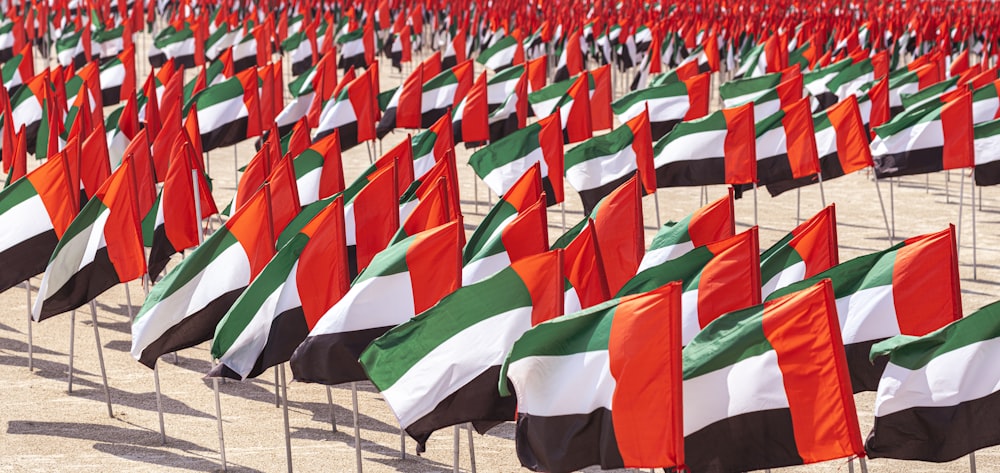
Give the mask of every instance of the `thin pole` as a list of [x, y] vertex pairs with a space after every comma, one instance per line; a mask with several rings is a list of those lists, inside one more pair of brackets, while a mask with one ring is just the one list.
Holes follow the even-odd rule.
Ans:
[[[972, 170], [973, 178], [970, 184], [972, 192], [970, 193], [973, 200], [972, 205], [972, 231], [973, 253], [973, 279], [977, 281], [977, 234], [976, 215], [977, 211], [976, 206], [976, 194], [974, 185], [975, 181], [974, 176], [974, 169]], [[981, 206], [981, 194], [978, 201]]]
[[[218, 377], [213, 377], [212, 381], [215, 400], [215, 404], [220, 453], [220, 459], [223, 471], [228, 471], [226, 458], [224, 436], [221, 408], [219, 385]], [[212, 363], [214, 368], [216, 362], [213, 358]]]
[[950, 179], [951, 171], [949, 170], [945, 172], [945, 186], [946, 200], [946, 204], [950, 204]]
[[332, 398], [332, 389], [330, 386], [326, 386], [327, 395], [328, 403], [330, 411], [330, 419], [332, 427], [332, 432], [338, 432], [335, 413], [335, 409]]
[[235, 189], [238, 185], [238, 156], [237, 146], [234, 143], [233, 147], [234, 153], [233, 157], [234, 157], [234, 187]]
[[958, 219], [958, 223], [956, 233], [957, 250], [960, 255], [961, 247], [962, 223], [963, 210], [964, 204], [964, 191], [965, 179], [966, 177], [964, 171], [961, 174], [959, 204]]
[[400, 458], [404, 460], [406, 459], [406, 435], [405, 430], [401, 425], [400, 428], [399, 434], [400, 440]]
[[362, 464], [361, 441], [360, 434], [359, 415], [357, 391], [357, 382], [351, 382], [352, 396], [353, 413], [354, 427], [355, 447], [356, 461], [356, 469], [357, 473], [362, 473]]
[[[661, 226], [660, 208], [658, 196], [658, 188], [654, 192], [654, 203], [656, 216], [657, 228]], [[471, 436], [471, 430], [470, 433]]]
[[754, 205], [754, 226], [758, 226], [758, 211], [757, 186], [756, 181], [753, 185]]
[[885, 224], [887, 232], [887, 235], [890, 241], [890, 246], [894, 244], [893, 241], [893, 234], [890, 228], [888, 217], [886, 212], [884, 203], [880, 189], [879, 183], [879, 179], [876, 177], [874, 180], [877, 193]]
[[820, 190], [821, 204], [824, 209], [827, 206], [825, 196], [825, 192], [824, 192], [822, 175], [821, 173], [817, 173], [819, 189]]
[[862, 473], [868, 473], [867, 464], [866, 465], [866, 460], [863, 456], [858, 458], [860, 466], [861, 472]]
[[453, 429], [453, 473], [459, 473], [460, 451], [460, 429], [458, 425], [455, 425]]
[[475, 178], [473, 178], [475, 202], [475, 213], [478, 214], [479, 212], [478, 187], [478, 183], [479, 179]]
[[894, 240], [895, 236], [895, 224], [894, 201], [894, 188], [893, 181], [890, 177], [889, 183], [890, 187], [889, 191], [890, 195], [890, 206], [891, 228], [891, 235]]
[[130, 296], [130, 292], [128, 282], [123, 283], [125, 292], [129, 319], [132, 320], [133, 318], [133, 308]]
[[976, 473], [977, 469], [976, 461], [975, 452], [971, 452], [969, 455], [970, 467], [970, 473]]
[[100, 340], [98, 324], [96, 312], [96, 304], [94, 300], [90, 300], [90, 306], [94, 331], [95, 340], [97, 347], [98, 357], [104, 388], [109, 417], [114, 418], [112, 406], [109, 386], [107, 378], [102, 346]]
[[275, 390], [274, 392], [275, 406], [276, 408], [281, 407], [281, 403], [279, 393], [279, 370], [275, 368], [274, 373], [275, 380], [274, 381]]
[[29, 371], [33, 371], [33, 320], [31, 314], [31, 291], [30, 280], [25, 280], [25, 285], [27, 300], [28, 326], [27, 324], [28, 347], [28, 367]]
[[372, 151], [373, 146], [371, 145], [370, 141], [366, 141], [366, 149], [368, 153], [370, 164], [374, 163], [374, 162], [373, 149]]
[[799, 225], [801, 221], [801, 214], [800, 216], [801, 208], [801, 188], [796, 188], [796, 225]]
[[74, 346], [75, 332], [75, 310], [71, 310], [71, 315], [70, 340], [68, 367], [68, 387], [67, 392], [72, 394], [73, 376]]
[[473, 427], [471, 422], [466, 424], [468, 436], [470, 463], [471, 467], [470, 468], [471, 473], [476, 473], [476, 467], [475, 454], [473, 434]]
[[293, 471], [289, 418], [288, 407], [288, 400], [286, 379], [285, 364], [281, 362], [278, 372], [280, 373], [281, 391], [284, 424], [285, 442], [287, 469], [289, 473]]
[[166, 443], [164, 416], [162, 405], [160, 382], [158, 371], [159, 363], [155, 363], [153, 372], [154, 376], [154, 385], [156, 393], [156, 401], [161, 439], [161, 445], [165, 445]]
[[565, 199], [561, 204], [561, 216], [562, 228], [564, 232], [567, 230], [566, 215]]
[[853, 458], [850, 458], [848, 464], [848, 469], [849, 473], [854, 473], [855, 471], [854, 467]]

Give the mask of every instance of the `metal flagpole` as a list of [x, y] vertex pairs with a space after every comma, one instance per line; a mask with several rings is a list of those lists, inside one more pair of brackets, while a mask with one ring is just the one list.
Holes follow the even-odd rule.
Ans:
[[132, 320], [133, 318], [133, 310], [131, 301], [130, 294], [129, 286], [127, 282], [123, 283], [125, 292], [129, 319]]
[[406, 452], [405, 448], [406, 442], [406, 434], [404, 428], [400, 425], [399, 437], [400, 435], [400, 458], [405, 460], [406, 456]]
[[33, 320], [31, 312], [31, 291], [30, 280], [26, 280], [25, 285], [27, 300], [28, 325], [27, 329], [28, 343], [28, 367], [29, 371], [33, 371]]
[[469, 450], [470, 460], [470, 473], [476, 473], [476, 466], [474, 445], [473, 434], [473, 427], [471, 422], [466, 424], [468, 435]]
[[965, 179], [966, 177], [964, 171], [961, 174], [959, 202], [958, 223], [956, 233], [956, 241], [957, 251], [960, 255], [961, 247], [962, 223], [963, 210], [964, 204], [964, 191]]
[[239, 166], [238, 165], [238, 156], [237, 145], [234, 144], [233, 147], [234, 153], [233, 158], [234, 156], [234, 189], [238, 184], [238, 180], [239, 182], [238, 175], [239, 171], [238, 170]]
[[564, 232], [567, 230], [566, 216], [565, 199], [561, 204], [561, 216], [562, 228]]
[[969, 455], [970, 467], [970, 473], [976, 473], [977, 469], [976, 462], [975, 452], [971, 452]]
[[166, 440], [164, 418], [162, 404], [160, 383], [158, 371], [159, 362], [154, 365], [154, 385], [156, 392], [156, 401], [161, 439], [161, 445], [166, 445]]
[[274, 378], [275, 376], [274, 385], [275, 389], [274, 393], [275, 405], [276, 408], [281, 407], [281, 403], [279, 393], [279, 370], [276, 368], [274, 371]]
[[894, 190], [893, 181], [890, 177], [889, 181], [890, 189], [889, 188], [890, 198], [890, 208], [891, 230], [891, 236], [893, 240], [895, 237], [895, 224], [894, 201]]
[[332, 432], [338, 432], [335, 413], [335, 410], [332, 398], [332, 389], [330, 386], [326, 386], [327, 395], [328, 403], [330, 410], [330, 419], [332, 427]]
[[853, 458], [850, 458], [848, 462], [848, 469], [849, 473], [854, 473], [855, 471], [854, 467]]
[[796, 199], [796, 225], [799, 225], [801, 221], [801, 214], [800, 216], [801, 208], [801, 188], [797, 188], [796, 191], [797, 194]]
[[290, 429], [288, 407], [288, 400], [286, 379], [285, 364], [281, 362], [278, 372], [280, 372], [281, 392], [283, 413], [285, 440], [286, 458], [288, 472], [292, 473], [293, 469], [290, 433]]
[[821, 203], [824, 209], [827, 205], [826, 204], [825, 194], [823, 186], [823, 182], [821, 173], [817, 173], [818, 183], [820, 191]]
[[757, 190], [757, 186], [756, 181], [753, 185], [754, 203], [754, 226], [758, 226], [758, 207]]
[[357, 473], [362, 473], [362, 463], [361, 442], [360, 435], [359, 414], [357, 392], [357, 382], [351, 382], [353, 411], [354, 429], [355, 444], [356, 468]]
[[862, 473], [868, 473], [867, 464], [866, 465], [866, 460], [863, 456], [858, 458], [860, 466], [861, 472]]
[[889, 224], [888, 216], [887, 216], [884, 203], [880, 189], [879, 183], [879, 179], [876, 177], [874, 180], [876, 189], [878, 196], [887, 232], [890, 242], [890, 246], [894, 244], [893, 242], [894, 238]]
[[453, 473], [459, 473], [460, 451], [460, 429], [459, 425], [455, 425], [453, 429]]
[[[977, 281], [977, 234], [976, 215], [977, 211], [976, 206], [975, 178], [974, 180], [975, 173], [973, 168], [972, 174], [973, 178], [971, 179], [972, 209], [972, 231], [973, 253], [973, 279]], [[981, 194], [978, 200], [981, 206]]]
[[[217, 423], [220, 451], [220, 459], [223, 471], [228, 471], [226, 458], [224, 437], [219, 389], [219, 379], [213, 376], [213, 387], [215, 399], [215, 404]], [[213, 367], [217, 364], [213, 358], [212, 363]]]
[[475, 204], [475, 212], [477, 215], [479, 211], [478, 188], [478, 183], [479, 179], [475, 176], [473, 179], [474, 188]]
[[99, 331], [96, 312], [96, 304], [94, 300], [90, 300], [90, 306], [94, 331], [95, 340], [97, 347], [98, 357], [104, 388], [109, 417], [114, 418], [111, 400], [110, 390], [106, 374], [106, 371], [103, 354], [103, 348], [100, 341]]
[[661, 226], [660, 208], [658, 196], [658, 188], [654, 192], [654, 203], [656, 215], [657, 229]]
[[71, 315], [70, 344], [69, 350], [68, 371], [68, 387], [67, 392], [72, 394], [73, 376], [74, 346], [75, 332], [75, 310], [71, 310]]

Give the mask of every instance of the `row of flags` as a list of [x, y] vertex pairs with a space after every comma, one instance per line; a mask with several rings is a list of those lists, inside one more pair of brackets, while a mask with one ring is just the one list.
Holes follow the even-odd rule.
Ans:
[[[764, 185], [774, 194], [872, 167], [879, 178], [975, 167], [978, 183], [992, 183], [999, 102], [996, 68], [972, 63], [962, 37], [988, 56], [996, 41], [984, 36], [991, 19], [957, 20], [983, 6], [963, 3], [946, 16], [953, 29], [923, 28], [928, 9], [894, 4], [916, 21], [855, 20], [836, 13], [817, 23], [818, 10], [768, 23], [719, 21], [719, 7], [699, 14], [687, 3], [672, 10], [623, 7], [601, 22], [574, 4], [539, 5], [538, 11], [569, 13], [557, 26], [522, 13], [499, 19], [515, 2], [459, 10], [456, 4], [371, 2], [354, 9], [302, 1], [275, 18], [261, 5], [137, 2], [129, 9], [55, 7], [53, 27], [27, 34], [28, 5], [12, 6], [0, 26], [2, 159], [11, 179], [0, 195], [1, 254], [8, 258], [4, 290], [44, 272], [33, 315], [38, 322], [83, 305], [115, 285], [147, 276], [155, 282], [132, 325], [132, 357], [151, 368], [162, 355], [209, 341], [218, 364], [209, 375], [245, 379], [288, 361], [296, 380], [332, 384], [371, 379], [421, 451], [436, 430], [470, 421], [482, 433], [501, 422], [517, 420], [517, 457], [531, 470], [568, 471], [591, 465], [745, 471], [865, 455], [945, 461], [994, 443], [985, 411], [994, 383], [948, 389], [963, 377], [939, 366], [959, 366], [986, 381], [997, 375], [976, 357], [992, 349], [992, 305], [963, 320], [954, 229], [915, 237], [885, 250], [840, 263], [834, 208], [829, 206], [762, 253], [756, 227], [736, 234], [733, 199], [751, 186]], [[659, 230], [648, 249], [644, 243], [642, 197], [663, 187], [731, 184], [732, 193]], [[227, 209], [218, 212], [203, 154], [253, 138], [260, 139]], [[468, 163], [499, 199], [469, 237], [462, 217], [454, 147], [479, 147]], [[341, 152], [403, 128], [420, 130], [385, 152], [351, 184], [345, 183]], [[549, 241], [547, 208], [564, 201], [565, 181], [580, 193], [585, 216], [555, 241]], [[444, 40], [393, 89], [381, 90], [377, 45], [400, 70], [424, 47], [424, 26]], [[143, 11], [170, 18], [152, 41], [149, 76], [139, 85], [132, 32], [143, 30]], [[877, 390], [875, 430], [863, 444], [851, 393]], [[46, 38], [54, 39], [59, 65], [35, 74], [32, 47], [48, 48]], [[736, 78], [718, 87], [725, 108], [711, 113], [708, 102], [723, 67]], [[615, 101], [613, 84], [627, 68], [636, 73], [633, 91]], [[285, 65], [272, 57], [281, 47], [290, 55], [292, 101], [285, 103]], [[229, 219], [203, 241], [205, 219], [221, 213]], [[741, 18], [773, 19], [774, 13], [746, 6]], [[946, 398], [933, 407], [945, 413], [926, 423], [926, 401]], [[121, 47], [97, 34], [104, 30], [121, 32]], [[959, 433], [970, 440], [959, 445], [934, 440]], [[46, 162], [28, 173], [27, 153]], [[171, 255], [190, 249], [183, 261], [171, 267]], [[917, 57], [903, 66], [897, 59], [904, 51]], [[676, 20], [653, 25], [653, 14]], [[823, 32], [834, 42], [813, 45]]]

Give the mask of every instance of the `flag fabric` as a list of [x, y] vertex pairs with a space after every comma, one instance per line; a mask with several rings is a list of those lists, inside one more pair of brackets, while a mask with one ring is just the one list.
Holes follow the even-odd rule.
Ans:
[[753, 227], [741, 234], [697, 248], [678, 258], [643, 270], [625, 283], [616, 296], [630, 295], [652, 290], [670, 281], [683, 281], [682, 312], [682, 333], [681, 342], [686, 345], [707, 325], [723, 314], [758, 304], [761, 300], [760, 287], [760, 261], [757, 228]]
[[769, 116], [758, 121], [756, 127], [756, 148], [757, 170], [756, 175], [759, 183], [766, 184], [771, 182], [801, 179], [820, 173], [817, 147], [808, 98], [803, 98]]
[[455, 291], [460, 285], [460, 246], [462, 226], [457, 220], [404, 239], [376, 255], [369, 266], [355, 279], [349, 291], [319, 318], [306, 338], [295, 350], [290, 361], [295, 380], [330, 385], [367, 379], [358, 358], [370, 343], [393, 327], [403, 323], [434, 305], [443, 297]]
[[480, 53], [476, 59], [477, 62], [492, 70], [499, 72], [506, 68], [524, 63], [524, 52], [518, 40], [512, 34], [504, 37], [491, 46]]
[[835, 206], [832, 204], [798, 226], [761, 255], [761, 265], [762, 297], [767, 298], [771, 293], [788, 285], [811, 277], [839, 264], [839, 258], [835, 210]]
[[499, 396], [497, 384], [504, 357], [516, 340], [530, 328], [563, 314], [561, 252], [556, 250], [525, 258], [478, 283], [460, 288], [445, 297], [437, 304], [378, 338], [361, 354], [360, 361], [368, 376], [380, 391], [402, 426], [418, 443], [417, 452], [423, 452], [430, 433], [448, 426], [471, 421], [481, 434], [503, 421], [515, 420], [516, 398]]
[[660, 228], [643, 256], [638, 268], [637, 272], [659, 265], [678, 258], [699, 247], [735, 236], [734, 200], [731, 190], [728, 195], [704, 206], [678, 222], [669, 221]]
[[[589, 218], [584, 221], [584, 227], [565, 245], [563, 269], [567, 284], [564, 294], [564, 313], [572, 313], [609, 300], [611, 296], [595, 223], [593, 219]], [[559, 240], [552, 247], [559, 248]]]
[[668, 133], [680, 122], [693, 120], [707, 115], [710, 93], [710, 77], [705, 73], [686, 80], [662, 86], [645, 88], [627, 94], [612, 104], [613, 110], [620, 123], [625, 123], [648, 109], [652, 140], [658, 140]]
[[649, 115], [645, 110], [640, 114], [609, 133], [591, 138], [565, 153], [565, 170], [566, 180], [579, 192], [584, 208], [584, 212], [589, 214], [598, 202], [633, 176], [638, 175], [645, 193], [653, 193], [656, 189], [656, 181], [653, 166], [653, 154]]
[[752, 103], [731, 109], [723, 109], [696, 120], [681, 123], [654, 145], [654, 159], [658, 187], [693, 186], [721, 184], [746, 184], [756, 182], [755, 129]]
[[838, 314], [854, 392], [874, 391], [885, 365], [883, 361], [873, 365], [869, 360], [869, 354], [874, 344], [887, 338], [898, 335], [922, 336], [962, 317], [954, 230], [950, 228], [940, 232], [914, 237], [886, 250], [852, 259], [814, 276], [771, 293], [769, 300], [800, 290], [826, 278], [831, 279], [837, 300]]
[[145, 258], [139, 224], [141, 212], [146, 210], [137, 196], [137, 182], [151, 179], [148, 166], [129, 158], [102, 185], [63, 233], [47, 265], [32, 312], [33, 320], [40, 321], [82, 306], [117, 284], [138, 278], [146, 271]]
[[251, 137], [259, 136], [262, 131], [260, 120], [260, 104], [258, 96], [257, 77], [256, 71], [249, 70], [215, 85], [210, 86], [192, 98], [191, 102], [197, 111], [203, 151], [208, 151], [218, 148], [232, 145]]
[[56, 248], [59, 239], [67, 230], [79, 210], [80, 201], [79, 184], [73, 185], [68, 163], [64, 154], [60, 154], [47, 161], [24, 177], [8, 184], [0, 193], [0, 257], [5, 263], [5, 269], [0, 275], [0, 293], [46, 270], [49, 257]]
[[294, 175], [289, 176], [289, 165], [276, 168], [269, 184], [264, 186], [220, 228], [153, 287], [132, 323], [132, 356], [145, 366], [153, 368], [159, 356], [204, 342], [211, 338], [218, 323], [241, 293], [274, 255], [276, 237], [299, 211], [298, 199], [295, 193]]
[[1000, 436], [992, 426], [1000, 416], [1000, 410], [995, 406], [1000, 373], [995, 366], [996, 353], [1000, 348], [1000, 303], [992, 303], [965, 317], [922, 337], [896, 336], [872, 346], [872, 359], [886, 358], [887, 365], [880, 381], [874, 407], [874, 426], [866, 441], [866, 450], [871, 458], [892, 458], [940, 463], [954, 460], [980, 449], [1000, 444]]
[[297, 346], [303, 341], [322, 315], [349, 290], [343, 197], [338, 196], [282, 247], [234, 303], [216, 327], [212, 347], [212, 356], [220, 361], [208, 375], [243, 379], [255, 377], [270, 367], [288, 361]]
[[543, 187], [549, 200], [548, 205], [563, 202], [564, 156], [561, 125], [557, 117], [548, 116], [474, 152], [468, 161], [476, 174], [496, 195], [503, 195], [533, 166], [538, 163], [542, 178]]
[[1000, 184], [1000, 118], [975, 125], [974, 130], [975, 171], [974, 172], [976, 186], [987, 186]]
[[314, 140], [318, 140], [336, 131], [339, 133], [341, 150], [347, 150], [365, 141], [376, 138], [375, 115], [372, 84], [375, 78], [366, 71], [342, 87], [339, 93], [324, 104], [319, 119], [319, 123]]
[[680, 467], [686, 463], [682, 436], [684, 420], [682, 407], [679, 315], [681, 291], [678, 283], [670, 283], [646, 293], [616, 299], [538, 325], [525, 332], [514, 344], [501, 369], [500, 388], [503, 395], [517, 394], [516, 448], [519, 460], [524, 467], [535, 471], [568, 472], [595, 465], [605, 469], [619, 468]]
[[876, 137], [871, 143], [872, 157], [877, 178], [881, 178], [920, 174], [974, 166], [974, 132], [972, 122], [971, 93], [966, 92], [947, 100], [943, 98], [929, 101], [899, 116], [888, 123], [875, 129]]
[[723, 315], [710, 324], [683, 349], [683, 389], [685, 458], [691, 471], [746, 471], [814, 463], [840, 458], [865, 455], [847, 371], [831, 282], [824, 280], [783, 297], [752, 307]]

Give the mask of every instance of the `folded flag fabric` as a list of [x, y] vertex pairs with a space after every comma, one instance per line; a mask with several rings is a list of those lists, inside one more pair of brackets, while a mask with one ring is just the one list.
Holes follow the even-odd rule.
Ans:
[[203, 151], [208, 151], [221, 147], [229, 146], [249, 138], [259, 136], [262, 131], [260, 120], [260, 104], [257, 83], [258, 79], [256, 71], [249, 70], [215, 85], [210, 86], [191, 99], [197, 112]]
[[897, 336], [874, 345], [871, 354], [873, 359], [887, 359], [887, 365], [880, 381], [874, 407], [874, 426], [866, 442], [866, 450], [871, 458], [891, 458], [941, 463], [954, 460], [980, 449], [1000, 444], [1000, 432], [993, 428], [1000, 416], [997, 404], [1000, 373], [995, 362], [1000, 346], [1000, 303], [993, 303], [940, 329], [921, 337]]
[[349, 291], [319, 318], [306, 338], [295, 350], [289, 361], [295, 380], [330, 385], [367, 379], [358, 358], [370, 343], [394, 327], [405, 322], [434, 305], [442, 298], [460, 287], [460, 248], [462, 226], [457, 220], [447, 224], [413, 235], [387, 248], [375, 256], [371, 263], [354, 281]]
[[431, 432], [448, 426], [470, 421], [482, 433], [500, 422], [515, 420], [516, 398], [499, 396], [497, 385], [504, 357], [516, 340], [530, 328], [563, 314], [561, 252], [556, 250], [522, 259], [494, 275], [475, 284], [463, 287], [446, 296], [437, 304], [378, 338], [361, 354], [360, 361], [366, 372], [408, 433], [419, 442], [418, 452], [422, 452]]
[[761, 255], [761, 263], [762, 297], [767, 298], [771, 293], [788, 285], [813, 276], [839, 264], [835, 206], [831, 204], [800, 225]]
[[847, 371], [831, 283], [825, 279], [796, 292], [756, 306], [723, 315], [710, 324], [683, 349], [683, 389], [685, 458], [691, 471], [747, 471], [813, 463], [840, 458], [865, 455]]
[[898, 116], [888, 123], [875, 129], [876, 138], [871, 143], [872, 157], [877, 178], [881, 178], [920, 174], [974, 166], [974, 133], [972, 119], [972, 93], [965, 92], [953, 97], [942, 96], [935, 100], [931, 100]]
[[538, 163], [542, 178], [542, 182], [550, 205], [563, 201], [564, 150], [562, 138], [561, 125], [557, 117], [553, 115], [540, 120], [476, 151], [469, 159], [469, 163], [478, 176], [496, 195], [503, 195], [533, 166]]
[[524, 333], [514, 344], [501, 369], [500, 388], [503, 395], [517, 394], [516, 448], [521, 465], [534, 471], [571, 472], [596, 464], [603, 469], [622, 468], [664, 468], [680, 467], [685, 464], [682, 405], [679, 320], [681, 289], [679, 283], [670, 283], [646, 293], [616, 299], [540, 324]]
[[613, 103], [612, 108], [619, 121], [625, 123], [648, 109], [652, 140], [658, 140], [672, 130], [678, 123], [703, 117], [708, 114], [710, 90], [710, 75], [700, 74], [689, 79], [662, 86], [646, 88], [631, 92]]
[[914, 237], [889, 249], [850, 260], [805, 280], [776, 291], [769, 296], [769, 300], [797, 291], [828, 278], [833, 284], [846, 354], [854, 392], [875, 391], [885, 365], [883, 360], [873, 365], [869, 360], [870, 349], [875, 343], [896, 335], [924, 335], [962, 317], [961, 301], [954, 231], [950, 228], [940, 232]]
[[739, 107], [720, 110], [702, 118], [678, 124], [674, 129], [654, 145], [654, 159], [658, 187], [694, 186], [722, 184], [747, 184], [756, 182], [756, 168], [754, 115], [752, 104], [746, 104]]
[[643, 256], [638, 268], [638, 272], [680, 257], [696, 248], [731, 237], [735, 234], [734, 204], [732, 190], [728, 195], [704, 206], [678, 222], [669, 221], [660, 228]]

